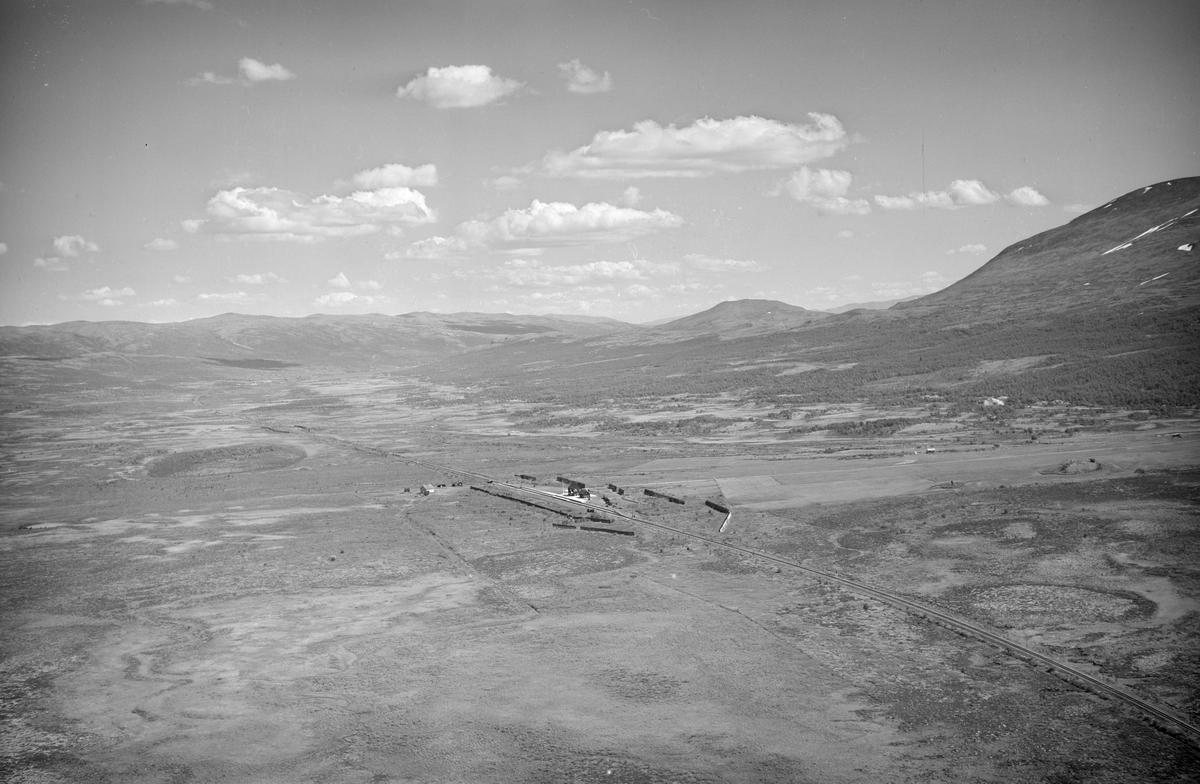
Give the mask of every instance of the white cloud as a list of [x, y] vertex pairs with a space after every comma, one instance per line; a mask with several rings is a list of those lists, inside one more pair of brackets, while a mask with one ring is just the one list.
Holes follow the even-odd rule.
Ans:
[[621, 199], [622, 204], [629, 207], [633, 207], [643, 199], [640, 190], [636, 186], [630, 186], [624, 190]]
[[966, 206], [976, 206], [993, 204], [1003, 199], [1010, 203], [1025, 206], [1045, 206], [1050, 202], [1034, 189], [1028, 186], [1015, 189], [1004, 196], [989, 189], [980, 180], [963, 180], [959, 179], [950, 183], [946, 190], [920, 193], [915, 192], [905, 196], [876, 195], [874, 199], [879, 206], [889, 210], [912, 210], [922, 207], [945, 209], [953, 209]]
[[384, 259], [393, 260], [402, 258], [431, 259], [463, 258], [472, 248], [471, 244], [460, 237], [449, 237], [433, 236], [413, 243], [404, 252], [394, 251], [385, 254]]
[[170, 298], [160, 299], [138, 304], [139, 306], [148, 307], [163, 307], [176, 305], [178, 304], [177, 300]]
[[1005, 196], [1006, 200], [1013, 204], [1021, 206], [1046, 206], [1050, 203], [1048, 199], [1035, 189], [1029, 186], [1023, 186], [1013, 190]]
[[0, 242], [0, 255], [6, 254], [8, 250], [8, 247], [6, 243]]
[[238, 63], [239, 69], [247, 81], [253, 83], [264, 81], [281, 81], [295, 79], [296, 75], [280, 64], [268, 65], [249, 57], [244, 57]]
[[684, 222], [680, 216], [664, 210], [643, 211], [627, 207], [618, 207], [605, 202], [589, 203], [581, 207], [562, 202], [542, 202], [535, 199], [527, 209], [509, 209], [502, 215], [487, 221], [467, 221], [455, 229], [458, 236], [471, 243], [491, 248], [564, 246], [619, 242], [662, 229], [678, 227]]
[[784, 186], [790, 195], [797, 200], [814, 206], [821, 215], [866, 215], [872, 210], [866, 199], [848, 199], [845, 195], [848, 191], [852, 181], [852, 175], [847, 171], [821, 169], [811, 170], [806, 166], [793, 173]]
[[1074, 203], [1062, 206], [1064, 211], [1077, 214], [1082, 214], [1095, 208], [1091, 205], [1080, 203]]
[[979, 254], [985, 252], [987, 249], [985, 245], [981, 244], [967, 244], [956, 249], [952, 249], [947, 251], [948, 256], [958, 253]]
[[397, 89], [397, 97], [424, 101], [437, 108], [467, 108], [483, 106], [496, 102], [514, 93], [524, 86], [523, 82], [494, 75], [489, 67], [484, 65], [467, 65], [463, 66], [430, 67], [424, 75], [414, 78], [406, 85]]
[[435, 164], [427, 164], [414, 168], [394, 163], [356, 173], [353, 178], [353, 183], [360, 188], [371, 190], [380, 188], [409, 186], [416, 187], [436, 186], [439, 182]]
[[103, 305], [119, 305], [123, 303], [115, 298], [132, 296], [136, 293], [133, 289], [126, 287], [118, 289], [114, 289], [107, 286], [85, 291], [75, 298], [83, 300], [97, 302]]
[[202, 10], [210, 11], [213, 10], [213, 4], [207, 0], [143, 0], [144, 5], [160, 4], [169, 5], [181, 5], [190, 6]]
[[590, 67], [582, 65], [578, 58], [571, 61], [558, 64], [560, 73], [567, 83], [567, 89], [572, 92], [587, 94], [591, 93], [606, 92], [612, 89], [612, 81], [610, 73], [606, 71], [602, 75]]
[[186, 284], [191, 282], [191, 279], [189, 277], [181, 275], [174, 275], [172, 280], [176, 283], [181, 284]]
[[176, 250], [180, 247], [178, 242], [172, 240], [161, 238], [157, 238], [147, 243], [143, 247], [149, 250], [160, 251], [171, 251]]
[[255, 300], [255, 298], [243, 291], [235, 291], [237, 292], [215, 293], [202, 293], [197, 296], [197, 300], [202, 301], [222, 302], [231, 303], [243, 303]]
[[396, 187], [357, 191], [346, 197], [324, 195], [313, 198], [271, 187], [239, 188], [220, 191], [208, 201], [209, 221], [184, 221], [185, 230], [196, 231], [205, 225], [211, 232], [228, 237], [299, 242], [315, 242], [326, 238], [349, 237], [373, 233], [398, 224], [420, 224], [436, 221], [435, 213], [427, 207], [423, 194], [408, 188]]
[[55, 249], [61, 256], [74, 257], [79, 256], [81, 252], [89, 252], [93, 253], [101, 251], [99, 247], [96, 243], [86, 240], [81, 236], [75, 235], [57, 237], [53, 241], [53, 245]]
[[1001, 199], [1000, 194], [994, 192], [985, 187], [979, 180], [954, 180], [947, 189], [956, 204], [965, 205], [984, 205], [993, 203]]
[[662, 126], [650, 120], [637, 123], [632, 131], [604, 131], [597, 133], [589, 144], [568, 153], [554, 151], [546, 155], [541, 164], [541, 172], [547, 176], [620, 179], [646, 177], [699, 177], [721, 172], [739, 172], [758, 169], [789, 168], [831, 156], [845, 147], [850, 141], [840, 121], [833, 115], [810, 113], [811, 123], [806, 125], [789, 124], [754, 116], [741, 116], [726, 120], [701, 119], [686, 127]]
[[656, 275], [672, 274], [678, 271], [678, 266], [670, 263], [659, 263], [642, 260], [610, 261], [597, 261], [571, 265], [544, 265], [536, 260], [515, 259], [505, 262], [487, 276], [508, 285], [523, 288], [571, 287], [604, 285], [626, 280], [647, 280]]
[[232, 84], [235, 80], [230, 77], [220, 76], [211, 71], [206, 71], [186, 81], [187, 85], [213, 84], [218, 85], [223, 85]]
[[361, 283], [360, 287], [365, 289], [378, 291], [378, 290], [382, 289], [382, 284], [374, 280], [368, 280]]
[[634, 284], [627, 287], [620, 295], [627, 298], [640, 299], [657, 299], [660, 295], [654, 290], [649, 287], [642, 284]]
[[207, 221], [200, 219], [185, 219], [180, 221], [181, 226], [185, 232], [192, 233], [198, 232]]
[[363, 298], [351, 292], [345, 291], [327, 293], [313, 300], [317, 305], [327, 307], [336, 307], [346, 305]]
[[245, 274], [239, 274], [233, 277], [225, 278], [228, 282], [246, 285], [262, 285], [268, 282], [283, 282], [282, 277], [272, 272], [267, 273]]
[[955, 209], [956, 205], [948, 191], [932, 191], [920, 193], [915, 192], [907, 196], [892, 197], [884, 195], [876, 195], [873, 200], [884, 209], [895, 210], [914, 210], [921, 207], [928, 207], [942, 209]]
[[703, 254], [689, 254], [685, 256], [686, 265], [693, 269], [712, 272], [724, 272], [728, 271], [751, 272], [766, 270], [766, 266], [757, 261], [712, 258]]
[[843, 230], [838, 232], [837, 237], [840, 238], [846, 238], [846, 239], [855, 237], [853, 231], [847, 230]]
[[347, 289], [351, 287], [351, 283], [343, 272], [339, 272], [337, 276], [327, 281], [327, 284], [333, 286], [340, 288], [345, 288]]
[[33, 266], [40, 269], [53, 272], [63, 272], [69, 270], [69, 266], [59, 257], [40, 257], [34, 259]]

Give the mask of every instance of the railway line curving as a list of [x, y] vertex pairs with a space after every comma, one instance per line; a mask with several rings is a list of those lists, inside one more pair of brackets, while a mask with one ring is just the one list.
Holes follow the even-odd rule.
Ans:
[[[1148, 700], [1104, 681], [1063, 661], [1020, 644], [998, 633], [915, 600], [858, 581], [841, 575], [807, 566], [787, 559], [611, 509], [605, 509], [582, 499], [572, 498], [571, 502], [587, 508], [596, 509], [634, 524], [658, 529], [795, 570], [815, 578], [837, 584], [857, 594], [880, 601], [922, 619], [1003, 650], [1015, 658], [1037, 667], [1041, 667], [1072, 684], [1104, 697], [1114, 699], [1133, 708], [1165, 730], [1200, 745], [1200, 727]], [[393, 455], [414, 464], [495, 484], [516, 492], [561, 498], [554, 494], [496, 479], [483, 474]]]
[[[815, 578], [837, 584], [859, 595], [869, 597], [967, 637], [979, 640], [1031, 665], [1041, 667], [1074, 685], [1106, 698], [1114, 699], [1138, 711], [1166, 731], [1200, 746], [1200, 727], [1148, 700], [1104, 681], [1067, 663], [1018, 643], [1000, 634], [917, 601], [840, 575], [811, 567], [766, 553], [597, 505], [580, 498], [569, 498], [570, 502], [635, 524], [658, 529], [795, 570]], [[339, 443], [350, 448], [396, 459], [428, 469], [504, 487], [514, 492], [565, 500], [562, 496], [504, 481], [488, 475], [422, 460], [333, 436], [325, 436], [321, 440]], [[732, 509], [725, 520], [726, 525], [732, 516]]]

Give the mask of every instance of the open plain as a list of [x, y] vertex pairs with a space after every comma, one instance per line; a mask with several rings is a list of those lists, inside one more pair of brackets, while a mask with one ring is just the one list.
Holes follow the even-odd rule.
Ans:
[[[5, 729], [0, 769], [13, 782], [310, 781], [678, 782], [989, 781], [1195, 781], [1200, 767], [1197, 741], [992, 647], [800, 570], [718, 546], [721, 541], [893, 592], [959, 615], [1134, 692], [1193, 723], [1200, 714], [1200, 543], [1196, 420], [1046, 406], [1003, 425], [969, 412], [875, 437], [844, 437], [826, 425], [888, 414], [859, 406], [815, 407], [782, 419], [753, 402], [665, 399], [623, 412], [630, 423], [720, 417], [726, 424], [701, 433], [614, 433], [578, 424], [586, 412], [566, 411], [562, 427], [533, 406], [481, 404], [469, 391], [381, 372], [324, 372], [301, 367], [205, 365], [173, 385], [143, 382], [86, 363], [7, 359], [3, 443], [2, 607]], [[475, 490], [491, 479], [562, 494], [559, 475], [585, 483], [608, 508], [673, 530], [632, 523], [633, 537], [583, 529], [561, 502], [533, 506]], [[648, 488], [685, 502], [646, 496]]]

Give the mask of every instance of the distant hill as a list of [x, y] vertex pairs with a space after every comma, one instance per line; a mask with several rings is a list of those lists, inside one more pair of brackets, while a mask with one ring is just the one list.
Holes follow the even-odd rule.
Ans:
[[312, 315], [298, 319], [228, 313], [218, 316], [168, 324], [150, 324], [138, 322], [70, 322], [48, 326], [0, 327], [0, 356], [21, 356], [42, 359], [69, 358], [104, 353], [172, 357], [212, 357], [236, 360], [265, 359], [307, 364], [355, 366], [379, 359], [408, 365], [483, 345], [547, 335], [562, 338], [599, 337], [637, 328], [614, 319], [476, 313], [380, 315]]
[[915, 404], [933, 398], [970, 404], [984, 396], [1009, 396], [1013, 402], [1059, 399], [1101, 405], [1200, 406], [1200, 178], [1183, 178], [1137, 189], [1059, 227], [1011, 245], [969, 276], [938, 292], [884, 309], [862, 307], [837, 314], [809, 310], [774, 300], [725, 301], [703, 312], [651, 326], [593, 317], [472, 313], [286, 317], [228, 315], [173, 324], [75, 322], [37, 327], [0, 327], [0, 361], [27, 374], [57, 372], [55, 368], [125, 378], [156, 376], [162, 384], [189, 374], [254, 374], [296, 365], [397, 372], [474, 389], [481, 396], [552, 403], [606, 406], [615, 400], [665, 396], [734, 395], [776, 405], [861, 400]]
[[874, 301], [859, 303], [852, 303], [833, 308], [826, 309], [825, 313], [838, 314], [860, 309], [871, 310], [880, 310], [887, 309], [899, 303], [912, 301], [920, 298], [920, 295], [915, 295], [910, 297], [880, 301]]
[[828, 313], [810, 310], [775, 300], [747, 299], [722, 302], [705, 311], [655, 326], [653, 330], [658, 334], [667, 333], [697, 335], [714, 334], [726, 339], [776, 332], [806, 325], [827, 317]]

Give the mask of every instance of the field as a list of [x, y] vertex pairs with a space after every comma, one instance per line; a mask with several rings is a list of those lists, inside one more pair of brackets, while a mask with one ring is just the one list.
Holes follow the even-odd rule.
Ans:
[[[1046, 404], [1013, 411], [953, 411], [935, 404], [887, 409], [858, 404], [780, 407], [727, 396], [665, 398], [582, 409], [483, 399], [470, 389], [382, 373], [322, 372], [301, 366], [205, 365], [173, 385], [63, 364], [7, 360], [0, 507], [3, 707], [0, 774], [7, 781], [650, 782], [1197, 781], [1200, 761], [1195, 741], [1154, 728], [1129, 707], [1099, 697], [998, 650], [799, 571], [686, 536], [690, 532], [854, 579], [954, 612], [1152, 699], [1195, 723], [1200, 716], [1200, 466], [1196, 418]], [[584, 482], [615, 509], [680, 531], [634, 525], [634, 537], [561, 527], [562, 515], [470, 489], [489, 478], [517, 482], [551, 491], [560, 475]], [[679, 497], [683, 505], [644, 495], [645, 488]], [[705, 499], [733, 508], [726, 520]]]

